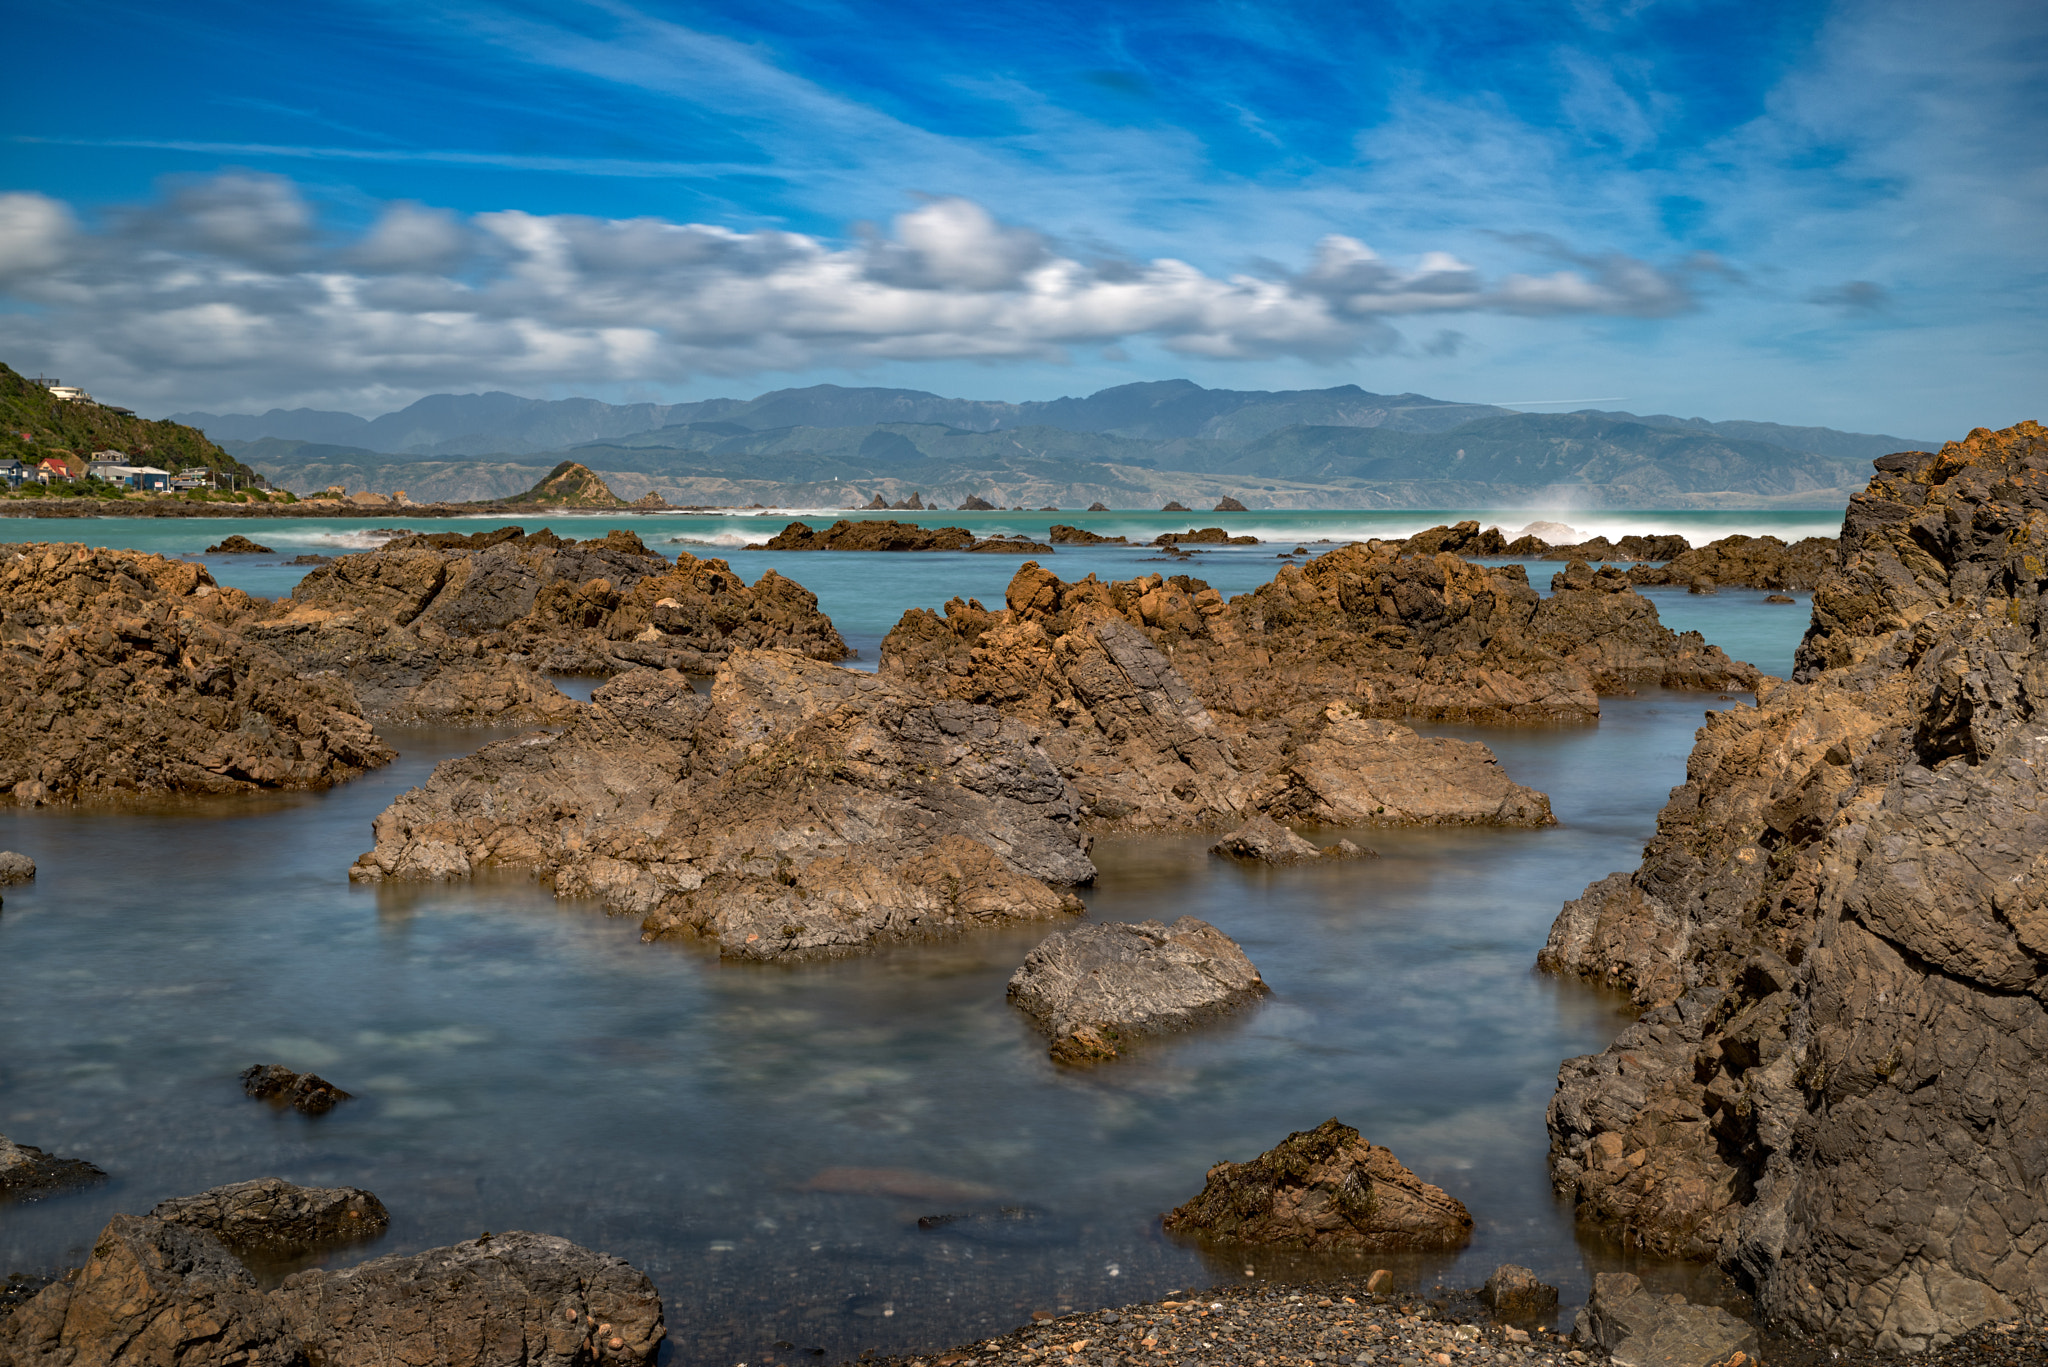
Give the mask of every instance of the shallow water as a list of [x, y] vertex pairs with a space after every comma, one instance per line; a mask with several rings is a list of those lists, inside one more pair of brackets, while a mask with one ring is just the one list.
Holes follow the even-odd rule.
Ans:
[[[628, 1257], [662, 1287], [676, 1364], [757, 1362], [777, 1339], [828, 1355], [935, 1347], [1014, 1327], [1034, 1310], [1122, 1303], [1220, 1279], [1330, 1268], [1213, 1256], [1160, 1235], [1156, 1216], [1200, 1190], [1204, 1169], [1337, 1115], [1464, 1200], [1479, 1221], [1473, 1245], [1458, 1257], [1386, 1260], [1405, 1284], [1476, 1283], [1503, 1259], [1532, 1265], [1575, 1301], [1620, 1251], [1580, 1238], [1546, 1184], [1543, 1114], [1561, 1058], [1602, 1047], [1627, 1020], [1614, 998], [1529, 971], [1558, 905], [1596, 878], [1633, 864], [1707, 708], [1731, 706], [1712, 695], [1652, 692], [1606, 702], [1599, 727], [1433, 731], [1485, 739], [1517, 778], [1549, 792], [1561, 825], [1547, 831], [1365, 832], [1380, 860], [1328, 868], [1250, 870], [1210, 858], [1196, 837], [1103, 840], [1088, 914], [1105, 920], [1200, 915], [1240, 941], [1274, 990], [1262, 1007], [1093, 1070], [1058, 1070], [1002, 989], [1042, 926], [795, 968], [723, 963], [692, 945], [638, 943], [637, 926], [513, 881], [454, 887], [355, 889], [345, 872], [389, 798], [483, 734], [390, 729], [400, 762], [332, 792], [104, 813], [0, 809], [0, 844], [38, 859], [38, 882], [7, 891], [0, 936], [0, 1134], [100, 1163], [114, 1180], [96, 1191], [0, 1208], [0, 1270], [54, 1269], [81, 1261], [108, 1214], [259, 1174], [371, 1188], [392, 1208], [394, 1227], [373, 1252], [409, 1251], [510, 1227], [546, 1230]], [[876, 622], [991, 579], [995, 599], [1016, 565], [1006, 557], [798, 555], [777, 566], [816, 590], [835, 618]], [[1665, 615], [1782, 674], [1807, 614], [1734, 591], [1700, 597], [1659, 593]], [[315, 1120], [242, 1098], [234, 1074], [259, 1060], [319, 1071], [359, 1098]], [[1195, 572], [1237, 592], [1273, 573], [1272, 554], [1214, 554]], [[1696, 1269], [1643, 1269], [1700, 1289]], [[927, 1214], [967, 1217], [933, 1231], [917, 1228]]]

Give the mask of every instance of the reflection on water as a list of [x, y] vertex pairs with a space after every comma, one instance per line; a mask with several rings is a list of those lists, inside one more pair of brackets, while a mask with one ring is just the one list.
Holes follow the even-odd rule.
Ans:
[[[7, 893], [0, 945], [0, 1133], [103, 1165], [109, 1185], [0, 1212], [0, 1270], [51, 1270], [80, 1262], [105, 1218], [220, 1183], [267, 1175], [375, 1190], [394, 1217], [376, 1252], [407, 1251], [513, 1227], [551, 1231], [628, 1258], [657, 1279], [669, 1308], [676, 1363], [732, 1363], [779, 1339], [840, 1354], [937, 1346], [1014, 1327], [1034, 1310], [1121, 1303], [1212, 1280], [1341, 1266], [1206, 1254], [1160, 1235], [1156, 1216], [1200, 1189], [1205, 1169], [1337, 1115], [1464, 1200], [1479, 1223], [1466, 1254], [1391, 1262], [1403, 1279], [1476, 1283], [1500, 1260], [1523, 1262], [1582, 1297], [1588, 1256], [1547, 1184], [1542, 1114], [1561, 1058], [1604, 1046], [1625, 1020], [1616, 999], [1532, 975], [1530, 964], [1560, 903], [1597, 876], [1632, 864], [1699, 725], [1702, 694], [1648, 694], [1610, 702], [1599, 727], [1483, 733], [1518, 779], [1549, 791], [1561, 826], [1545, 831], [1366, 832], [1379, 860], [1270, 871], [1213, 860], [1195, 837], [1102, 840], [1090, 915], [1110, 919], [1204, 917], [1239, 939], [1274, 991], [1257, 1009], [1093, 1070], [1057, 1069], [1003, 988], [1042, 926], [807, 966], [723, 964], [698, 946], [638, 943], [637, 927], [517, 881], [364, 889], [345, 881], [377, 812], [439, 759], [475, 748], [486, 732], [391, 731], [400, 762], [334, 792], [172, 806], [133, 813], [0, 810], [0, 844], [38, 859], [39, 881]], [[235, 1074], [256, 1061], [316, 1070], [359, 1098], [313, 1119], [243, 1098]]]

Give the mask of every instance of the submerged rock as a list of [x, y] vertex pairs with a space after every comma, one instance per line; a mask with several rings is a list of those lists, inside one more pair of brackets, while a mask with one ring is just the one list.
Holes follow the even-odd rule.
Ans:
[[558, 897], [596, 897], [612, 911], [641, 916], [644, 937], [703, 936], [729, 957], [772, 958], [858, 951], [879, 940], [924, 937], [978, 926], [1063, 918], [1082, 909], [1067, 887], [1095, 876], [1078, 827], [1078, 800], [1024, 727], [984, 706], [927, 698], [877, 677], [775, 651], [738, 651], [720, 669], [705, 699], [679, 674], [642, 670], [613, 679], [560, 733], [501, 742], [439, 766], [427, 784], [401, 795], [375, 822], [376, 844], [350, 871], [356, 881], [454, 879], [490, 866], [531, 870], [552, 884]]
[[1312, 1131], [1295, 1132], [1275, 1148], [1246, 1163], [1221, 1163], [1210, 1169], [1203, 1193], [1164, 1217], [1165, 1229], [1231, 1244], [1341, 1251], [1450, 1250], [1469, 1242], [1473, 1221], [1461, 1202], [1415, 1176], [1390, 1151], [1364, 1141], [1357, 1130], [1332, 1118]]
[[10, 721], [0, 732], [0, 792], [20, 804], [128, 801], [166, 793], [203, 794], [326, 787], [389, 761], [394, 753], [375, 736], [347, 686], [333, 678], [302, 678], [251, 629], [272, 607], [237, 590], [220, 586], [198, 565], [130, 551], [57, 544], [0, 546], [0, 708]]
[[263, 1065], [252, 1065], [239, 1075], [245, 1094], [252, 1098], [272, 1101], [291, 1106], [305, 1115], [325, 1114], [341, 1101], [352, 1099], [352, 1095], [312, 1073], [299, 1073], [278, 1064]]
[[0, 1323], [0, 1362], [9, 1367], [83, 1367], [106, 1363], [150, 1367], [375, 1367], [399, 1361], [417, 1367], [496, 1367], [507, 1362], [572, 1367], [650, 1363], [665, 1332], [660, 1299], [648, 1278], [619, 1259], [550, 1236], [516, 1232], [343, 1269], [301, 1272], [268, 1293], [227, 1247], [206, 1230], [152, 1218], [117, 1214], [101, 1233], [84, 1270], [46, 1287]]
[[96, 1166], [84, 1160], [54, 1156], [35, 1146], [19, 1144], [0, 1134], [0, 1199], [27, 1197], [55, 1192], [105, 1180], [106, 1174]]
[[1236, 859], [1272, 864], [1290, 864], [1332, 857], [1332, 852], [1324, 850], [1262, 813], [1220, 839], [1211, 848], [1212, 853]]
[[1606, 1350], [1617, 1367], [1716, 1367], [1757, 1356], [1757, 1338], [1752, 1327], [1719, 1307], [1692, 1304], [1679, 1294], [1658, 1296], [1645, 1289], [1638, 1278], [1630, 1274], [1596, 1273], [1587, 1307], [1577, 1312], [1572, 1337], [1580, 1345]]
[[1603, 878], [1562, 910], [1538, 961], [1544, 968], [1628, 990], [1643, 1013], [1604, 1053], [1565, 1061], [1549, 1112], [1552, 1178], [1588, 1224], [1650, 1253], [1716, 1260], [1755, 1287], [1760, 1311], [1809, 1335], [1914, 1353], [2042, 1307], [2048, 1280], [2048, 1213], [2037, 1197], [2048, 1114], [2048, 946], [2039, 887], [2048, 834], [2048, 654], [2041, 603], [2048, 552], [2048, 430], [2028, 423], [1924, 452], [1887, 456], [1844, 516], [1840, 566], [1820, 580], [1792, 682], [1761, 687], [1756, 705], [1711, 713], [1637, 871]]
[[1169, 927], [1158, 921], [1089, 924], [1055, 932], [1030, 952], [1010, 981], [1006, 995], [1050, 1037], [1052, 1058], [1068, 1064], [1113, 1059], [1134, 1038], [1173, 1031], [1230, 1011], [1269, 991], [1239, 946], [1207, 922], [1184, 916]]
[[322, 1244], [353, 1242], [381, 1232], [390, 1224], [388, 1212], [376, 1195], [358, 1188], [309, 1188], [292, 1185], [274, 1177], [215, 1187], [196, 1195], [165, 1200], [148, 1212], [149, 1218], [208, 1232], [232, 1249], [298, 1250]]

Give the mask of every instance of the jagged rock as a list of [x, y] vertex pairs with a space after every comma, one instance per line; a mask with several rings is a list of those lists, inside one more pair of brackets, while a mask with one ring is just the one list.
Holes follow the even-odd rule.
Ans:
[[274, 554], [271, 548], [259, 544], [240, 534], [232, 534], [219, 543], [206, 547], [206, 554]]
[[1311, 1131], [1295, 1132], [1273, 1149], [1246, 1163], [1221, 1163], [1210, 1169], [1203, 1193], [1163, 1217], [1165, 1229], [1233, 1244], [1335, 1251], [1452, 1250], [1469, 1242], [1473, 1222], [1464, 1205], [1437, 1187], [1420, 1180], [1388, 1150], [1364, 1141], [1357, 1130], [1333, 1118]]
[[1079, 544], [1084, 545], [1129, 544], [1125, 536], [1105, 536], [1083, 529], [1063, 524], [1055, 524], [1049, 528], [1049, 540], [1056, 544]]
[[1708, 586], [1694, 591], [1712, 591], [1712, 586], [1735, 586], [1780, 590], [1811, 590], [1835, 565], [1839, 549], [1835, 538], [1808, 537], [1790, 545], [1775, 536], [1731, 535], [1695, 549], [1687, 549], [1668, 557], [1644, 557], [1665, 559], [1669, 562], [1659, 566], [1639, 565], [1629, 571], [1630, 580], [1638, 584]]
[[12, 885], [32, 881], [36, 875], [36, 864], [30, 856], [12, 851], [0, 851], [0, 886]]
[[251, 634], [307, 675], [346, 677], [366, 710], [396, 720], [467, 724], [520, 720], [557, 722], [580, 711], [544, 674], [609, 674], [642, 666], [708, 673], [735, 648], [778, 645], [834, 661], [850, 653], [807, 589], [769, 570], [751, 588], [722, 561], [680, 555], [673, 565], [626, 530], [581, 543], [508, 525], [485, 533], [408, 535], [308, 574], [268, 621], [251, 626]]
[[1106, 505], [1099, 502], [1095, 502], [1090, 504], [1086, 511], [1093, 512], [1105, 512], [1110, 510]]
[[390, 761], [393, 752], [375, 736], [346, 685], [331, 679], [302, 679], [250, 629], [271, 605], [221, 585], [201, 566], [131, 551], [42, 543], [0, 547], [0, 707], [9, 721], [0, 731], [0, 789], [18, 803], [123, 801], [160, 793], [202, 794], [328, 786]]
[[1531, 1269], [1516, 1264], [1501, 1264], [1488, 1277], [1479, 1292], [1479, 1299], [1498, 1317], [1505, 1319], [1522, 1319], [1547, 1318], [1557, 1307], [1559, 1300], [1558, 1289], [1541, 1281]]
[[1538, 962], [1547, 969], [1625, 988], [1644, 1012], [1604, 1053], [1566, 1061], [1549, 1111], [1552, 1176], [1585, 1221], [1650, 1252], [1716, 1260], [1755, 1286], [1761, 1312], [1809, 1334], [1908, 1353], [1938, 1346], [1987, 1323], [2042, 1311], [2048, 1280], [2048, 1206], [2040, 1198], [2048, 1057], [2048, 944], [2039, 889], [2048, 837], [2048, 657], [2041, 606], [2048, 559], [2048, 432], [2029, 422], [1926, 452], [1887, 456], [1845, 513], [1838, 566], [1820, 581], [1792, 683], [1761, 686], [1757, 703], [1711, 714], [1637, 871], [1604, 878], [1563, 909]]
[[980, 925], [1063, 918], [1082, 909], [1067, 887], [1094, 877], [1078, 827], [1079, 801], [1021, 723], [1004, 719], [991, 707], [927, 698], [880, 679], [779, 651], [736, 651], [718, 671], [707, 700], [679, 674], [639, 670], [611, 680], [560, 733], [502, 742], [438, 767], [427, 784], [400, 796], [375, 822], [376, 845], [350, 871], [356, 881], [452, 879], [490, 865], [530, 870], [552, 883], [558, 897], [596, 897], [612, 911], [641, 916], [645, 937], [707, 936], [729, 957], [765, 958], [847, 953], [886, 939], [930, 936]]
[[1617, 1367], [1726, 1367], [1755, 1359], [1758, 1346], [1755, 1332], [1749, 1325], [1719, 1307], [1691, 1304], [1680, 1294], [1658, 1296], [1645, 1289], [1638, 1278], [1629, 1274], [1597, 1273], [1587, 1306], [1577, 1313], [1572, 1336], [1575, 1343], [1608, 1351]]
[[748, 550], [794, 551], [861, 551], [884, 552], [957, 551], [969, 549], [977, 539], [969, 529], [954, 527], [932, 528], [892, 520], [840, 520], [821, 532], [801, 522], [793, 522], [769, 541], [748, 546]]
[[152, 1219], [206, 1231], [231, 1249], [301, 1250], [322, 1244], [354, 1242], [374, 1235], [389, 1227], [388, 1211], [374, 1194], [357, 1188], [305, 1188], [272, 1177], [216, 1187], [199, 1194], [162, 1201], [147, 1214]]
[[1033, 542], [1022, 536], [996, 537], [978, 541], [968, 548], [969, 552], [1003, 554], [1051, 554], [1055, 550], [1051, 544]]
[[1161, 512], [1189, 512], [1193, 510], [1184, 506], [1177, 500], [1173, 500], [1162, 507]]
[[1268, 992], [1263, 980], [1235, 942], [1204, 921], [1184, 915], [1169, 927], [1154, 919], [1136, 923], [1097, 923], [1056, 931], [1031, 952], [1009, 982], [1007, 999], [1025, 1011], [1051, 1040], [1050, 1054], [1057, 1062], [1080, 1063], [1112, 1059], [1136, 1037], [1166, 1033], [1226, 1013]]
[[1211, 511], [1216, 512], [1245, 512], [1250, 511], [1236, 497], [1224, 496]]
[[310, 1072], [301, 1074], [278, 1064], [263, 1065], [257, 1064], [239, 1074], [246, 1096], [291, 1106], [306, 1115], [325, 1114], [341, 1101], [352, 1099], [352, 1095]]
[[1253, 796], [1254, 805], [1278, 818], [1331, 825], [1481, 824], [1529, 827], [1555, 824], [1546, 794], [1513, 782], [1488, 747], [1478, 743], [1445, 738], [1423, 738], [1401, 723], [1361, 717], [1347, 703], [1332, 703], [1298, 728]]
[[267, 1294], [227, 1247], [207, 1231], [147, 1217], [116, 1215], [98, 1238], [86, 1267], [73, 1278], [51, 1284], [0, 1323], [0, 1365], [7, 1367], [297, 1367], [310, 1361], [328, 1367], [378, 1367], [398, 1361], [417, 1367], [493, 1367], [506, 1363], [575, 1367], [650, 1363], [665, 1332], [659, 1298], [648, 1278], [619, 1259], [550, 1236], [515, 1232], [344, 1269], [301, 1272]]
[[1732, 661], [1697, 632], [1675, 633], [1662, 625], [1653, 603], [1636, 591], [1626, 575], [1608, 566], [1595, 571], [1576, 559], [1552, 580], [1552, 596], [1545, 600], [1531, 624], [1531, 634], [1539, 644], [1589, 671], [1599, 693], [1622, 693], [1646, 684], [1706, 691], [1753, 687], [1760, 676], [1752, 667]]
[[83, 1160], [54, 1156], [37, 1147], [15, 1143], [0, 1134], [0, 1199], [17, 1198], [49, 1193], [104, 1180], [107, 1175], [96, 1166]]
[[1165, 533], [1155, 538], [1150, 544], [1161, 547], [1173, 547], [1183, 544], [1206, 544], [1253, 545], [1261, 544], [1258, 538], [1247, 535], [1231, 536], [1224, 528], [1213, 527], [1200, 529], [1191, 528], [1185, 533]]
[[957, 511], [993, 511], [997, 509], [995, 505], [975, 495], [971, 495], [958, 506]]
[[1322, 859], [1331, 854], [1261, 813], [1219, 840], [1211, 847], [1212, 853], [1241, 860], [1274, 864], [1289, 864]]
[[527, 492], [505, 502], [512, 505], [529, 504], [569, 508], [622, 508], [627, 506], [596, 473], [578, 462], [562, 461]]
[[1409, 555], [1431, 555], [1446, 553], [1467, 557], [1490, 557], [1511, 554], [1510, 546], [1498, 527], [1491, 527], [1482, 531], [1476, 519], [1452, 525], [1438, 525], [1396, 543], [1385, 543]]
[[[1693, 552], [1688, 539], [1678, 534], [1649, 535], [1627, 535], [1612, 543], [1602, 535], [1580, 542], [1547, 545], [1536, 557], [1547, 560], [1624, 561], [1634, 562], [1671, 561]], [[1647, 564], [1638, 567], [1646, 575], [1654, 575], [1660, 572]], [[1727, 541], [1745, 541], [1749, 538], [1731, 537]], [[1662, 579], [1651, 578], [1644, 582], [1670, 582]]]
[[913, 492], [909, 499], [887, 505], [890, 510], [907, 511], [926, 511], [926, 506], [921, 500], [919, 492]]

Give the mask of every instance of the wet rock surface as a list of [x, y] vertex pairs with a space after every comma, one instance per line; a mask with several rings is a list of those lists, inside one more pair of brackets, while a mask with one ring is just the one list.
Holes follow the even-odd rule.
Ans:
[[164, 1200], [148, 1212], [149, 1219], [205, 1231], [233, 1250], [263, 1249], [282, 1252], [309, 1248], [317, 1245], [354, 1242], [380, 1233], [389, 1226], [389, 1214], [377, 1196], [359, 1188], [309, 1188], [292, 1185], [274, 1177], [216, 1187], [195, 1195]]
[[0, 886], [15, 885], [32, 881], [36, 875], [36, 864], [30, 856], [12, 851], [0, 851]]
[[231, 534], [221, 542], [207, 547], [205, 554], [274, 554], [271, 548], [262, 545], [240, 534]]
[[1473, 1220], [1461, 1202], [1411, 1173], [1390, 1151], [1363, 1140], [1359, 1131], [1333, 1118], [1314, 1130], [1295, 1132], [1266, 1153], [1246, 1163], [1221, 1163], [1210, 1169], [1203, 1193], [1163, 1217], [1166, 1230], [1234, 1246], [1263, 1246], [1329, 1250], [1440, 1250], [1461, 1248], [1470, 1238]]
[[1125, 535], [1107, 536], [1084, 529], [1064, 524], [1054, 524], [1049, 528], [1048, 539], [1055, 544], [1103, 545], [1108, 544], [1129, 544]]
[[672, 564], [625, 530], [581, 543], [510, 526], [488, 532], [409, 535], [310, 572], [254, 635], [307, 676], [345, 678], [366, 710], [384, 720], [469, 724], [564, 720], [579, 709], [545, 677], [549, 673], [603, 675], [645, 666], [708, 673], [735, 649], [766, 646], [792, 649], [818, 659], [839, 660], [851, 653], [807, 590], [770, 570], [751, 588], [723, 562], [682, 555]]
[[1319, 847], [1270, 818], [1261, 814], [1225, 835], [1211, 847], [1211, 852], [1220, 856], [1252, 862], [1282, 865], [1331, 858], [1365, 857], [1371, 854], [1346, 840], [1326, 848]]
[[1777, 590], [1812, 590], [1835, 566], [1839, 546], [1835, 538], [1809, 537], [1789, 545], [1778, 537], [1732, 535], [1672, 557], [1663, 565], [1639, 565], [1628, 571], [1631, 582], [1644, 585], [1688, 585], [1703, 579], [1714, 585]]
[[1586, 1221], [1649, 1251], [1715, 1260], [1750, 1282], [1770, 1320], [1827, 1342], [1914, 1353], [2041, 1311], [2048, 1282], [2048, 1211], [2039, 1200], [2048, 1100], [2029, 1080], [2048, 1075], [2048, 958], [2038, 882], [2048, 838], [2048, 737], [2041, 597], [2048, 559], [2048, 433], [2032, 423], [1886, 459], [1846, 512], [1838, 567], [1820, 582], [1793, 682], [1763, 687], [1757, 703], [1711, 714], [1637, 871], [1598, 881], [1562, 911], [1539, 961], [1546, 968], [1627, 989], [1644, 1013], [1606, 1052], [1565, 1062], [1549, 1114], [1552, 1176]]
[[1527, 1321], [1550, 1316], [1556, 1310], [1559, 1300], [1558, 1289], [1541, 1281], [1531, 1269], [1515, 1264], [1504, 1264], [1494, 1269], [1478, 1292], [1479, 1300], [1501, 1319]]
[[0, 1134], [0, 1200], [33, 1198], [103, 1181], [107, 1175], [91, 1162], [49, 1154], [38, 1147], [17, 1143]]
[[229, 1364], [293, 1367], [310, 1362], [346, 1367], [402, 1362], [422, 1367], [496, 1367], [507, 1362], [572, 1367], [651, 1362], [665, 1331], [659, 1299], [650, 1280], [621, 1260], [545, 1235], [516, 1232], [343, 1269], [300, 1272], [269, 1293], [223, 1243], [205, 1230], [148, 1217], [116, 1215], [101, 1233], [83, 1270], [41, 1289], [0, 1322], [0, 1363], [8, 1367], [225, 1367]]
[[243, 1071], [239, 1079], [247, 1096], [289, 1106], [307, 1115], [325, 1114], [341, 1102], [352, 1099], [352, 1095], [314, 1074], [296, 1072], [282, 1065], [258, 1063]]
[[1137, 923], [1097, 923], [1056, 931], [1030, 953], [1010, 981], [1006, 995], [1050, 1037], [1052, 1058], [1069, 1064], [1113, 1059], [1136, 1038], [1179, 1030], [1231, 1011], [1268, 993], [1267, 987], [1239, 946], [1209, 923], [1184, 915], [1169, 927], [1155, 919]]
[[270, 605], [220, 585], [200, 566], [136, 552], [60, 544], [0, 546], [0, 704], [10, 721], [0, 732], [0, 789], [19, 804], [124, 802], [170, 794], [195, 795], [328, 786], [390, 761], [393, 752], [376, 737], [346, 685], [329, 678], [303, 678], [250, 629]]
[[841, 519], [822, 531], [814, 529], [802, 522], [792, 522], [769, 541], [748, 546], [750, 550], [793, 551], [916, 552], [924, 551], [963, 551], [971, 548], [977, 539], [969, 529], [954, 527], [930, 528], [916, 524], [883, 519], [867, 520]]
[[777, 651], [738, 651], [721, 667], [706, 698], [675, 672], [635, 671], [613, 680], [559, 733], [501, 742], [438, 767], [427, 784], [402, 795], [375, 822], [376, 845], [350, 871], [356, 881], [454, 879], [487, 867], [530, 870], [552, 884], [557, 896], [599, 899], [611, 912], [641, 916], [644, 937], [702, 936], [733, 957], [770, 958], [854, 952], [882, 939], [921, 938], [989, 924], [1061, 919], [1082, 909], [1068, 887], [1092, 879], [1076, 796], [1023, 726], [982, 705], [922, 697], [879, 678]]
[[1639, 1279], [1630, 1274], [1596, 1273], [1588, 1304], [1576, 1316], [1572, 1337], [1575, 1344], [1603, 1348], [1619, 1367], [1738, 1367], [1758, 1353], [1757, 1337], [1752, 1327], [1719, 1307], [1690, 1304], [1682, 1295], [1657, 1295], [1644, 1288]]

